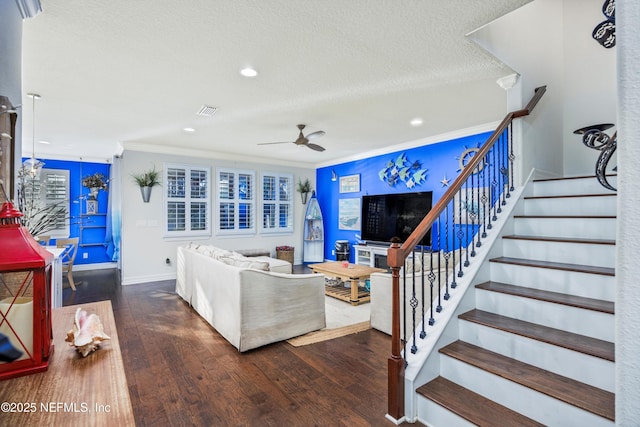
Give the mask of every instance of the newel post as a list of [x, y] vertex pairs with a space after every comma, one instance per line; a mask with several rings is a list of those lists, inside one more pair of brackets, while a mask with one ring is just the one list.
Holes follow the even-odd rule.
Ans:
[[391, 355], [388, 360], [388, 415], [396, 420], [400, 420], [404, 415], [404, 380], [405, 362], [402, 357], [401, 352], [400, 319], [400, 269], [404, 262], [398, 238], [393, 238], [391, 246], [388, 251], [387, 262], [391, 268], [392, 276], [392, 350]]

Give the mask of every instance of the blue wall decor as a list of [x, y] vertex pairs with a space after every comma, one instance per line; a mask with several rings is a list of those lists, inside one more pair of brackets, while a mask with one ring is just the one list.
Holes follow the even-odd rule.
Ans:
[[[338, 240], [348, 240], [350, 246], [360, 242], [360, 230], [341, 230], [338, 216], [340, 199], [359, 197], [368, 194], [404, 193], [415, 191], [432, 191], [434, 206], [446, 191], [450, 180], [452, 183], [459, 173], [459, 154], [469, 147], [480, 146], [490, 137], [491, 131], [473, 135], [383, 155], [323, 167], [316, 170], [316, 178], [317, 198], [324, 216], [325, 234], [325, 260], [335, 260], [334, 243]], [[415, 171], [423, 171], [424, 179], [420, 179], [420, 186], [391, 185], [385, 180], [381, 179], [381, 163], [386, 170], [391, 157], [394, 167], [398, 161], [405, 167], [411, 168], [415, 163], [414, 159], [422, 159]], [[360, 191], [356, 193], [340, 194], [339, 189], [339, 182], [332, 179], [332, 171], [339, 177], [356, 174], [360, 174]], [[438, 235], [437, 224], [434, 224], [433, 237], [433, 248], [438, 249], [443, 238]], [[445, 177], [441, 181], [425, 179], [427, 170], [432, 175]], [[355, 252], [350, 250], [351, 263]], [[455, 227], [467, 227], [466, 223]]]
[[97, 198], [98, 212], [93, 215], [87, 215], [85, 201], [89, 195], [89, 189], [81, 185], [83, 177], [97, 173], [102, 173], [106, 178], [110, 176], [110, 164], [44, 159], [44, 169], [69, 170], [69, 181], [70, 237], [81, 237], [77, 255], [74, 261], [74, 265], [111, 262], [111, 258], [107, 256], [105, 241], [107, 215], [108, 201], [108, 191], [99, 191]]
[[428, 169], [423, 169], [420, 161], [410, 162], [407, 158], [406, 153], [402, 152], [395, 160], [390, 160], [386, 163], [385, 167], [378, 172], [378, 175], [381, 181], [388, 183], [391, 187], [401, 182], [405, 184], [408, 189], [411, 189], [425, 181], [427, 177], [427, 173]]

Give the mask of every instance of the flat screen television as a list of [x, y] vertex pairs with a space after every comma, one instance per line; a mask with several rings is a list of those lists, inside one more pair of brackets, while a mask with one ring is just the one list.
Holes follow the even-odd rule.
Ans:
[[[361, 214], [361, 239], [368, 243], [389, 245], [392, 238], [397, 236], [403, 243], [432, 208], [432, 192], [413, 192], [411, 193], [403, 193], [376, 195], [362, 195]], [[420, 246], [431, 246], [431, 230], [420, 241]]]

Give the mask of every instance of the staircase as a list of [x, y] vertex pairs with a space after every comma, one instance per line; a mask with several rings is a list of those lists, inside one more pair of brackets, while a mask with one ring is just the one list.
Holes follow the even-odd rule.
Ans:
[[615, 377], [614, 366], [615, 229], [616, 195], [600, 186], [594, 177], [534, 181], [530, 197], [524, 197], [522, 215], [514, 215], [511, 229], [501, 238], [502, 255], [489, 260], [489, 281], [475, 284], [475, 308], [458, 316], [458, 339], [439, 350], [439, 376], [417, 389], [418, 420], [430, 426], [526, 426], [530, 425], [569, 426], [614, 426]]

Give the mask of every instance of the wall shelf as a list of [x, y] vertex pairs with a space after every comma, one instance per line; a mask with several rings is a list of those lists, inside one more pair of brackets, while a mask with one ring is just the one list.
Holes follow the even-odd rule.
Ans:
[[314, 192], [307, 203], [307, 208], [305, 214], [303, 237], [303, 262], [323, 262], [324, 258], [324, 228], [323, 219], [320, 207]]
[[[91, 247], [103, 247], [106, 235], [106, 220], [107, 213], [105, 212], [87, 213], [85, 212], [80, 214], [79, 235], [79, 246], [84, 248]], [[104, 204], [100, 203], [97, 208], [103, 207]]]

